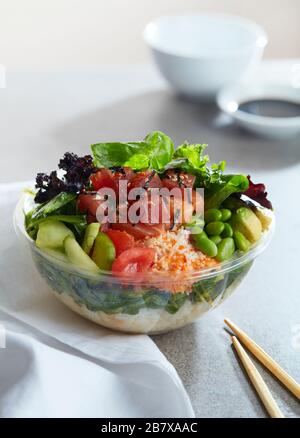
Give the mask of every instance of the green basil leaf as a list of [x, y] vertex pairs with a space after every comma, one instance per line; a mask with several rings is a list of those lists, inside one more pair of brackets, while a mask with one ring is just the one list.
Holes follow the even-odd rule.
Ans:
[[174, 146], [170, 138], [162, 132], [154, 131], [146, 136], [145, 140], [141, 142], [132, 142], [124, 143], [120, 142], [106, 143], [99, 143], [91, 145], [92, 152], [94, 157], [94, 162], [97, 167], [105, 167], [128, 166], [136, 170], [147, 168], [154, 169], [158, 171], [164, 168], [164, 167], [172, 158]]
[[[109, 143], [99, 143], [91, 145], [91, 149], [93, 154], [94, 160], [94, 164], [98, 167], [108, 167], [123, 166], [127, 163], [136, 155], [146, 153], [147, 145], [143, 142], [131, 142], [127, 143], [119, 142], [113, 142]], [[136, 166], [139, 166], [139, 163], [136, 163]], [[135, 168], [143, 168], [142, 166]]]
[[171, 139], [165, 134], [159, 131], [156, 131], [151, 133], [146, 136], [145, 141], [148, 145], [149, 157], [149, 167], [158, 171], [162, 170], [171, 160], [174, 152], [174, 145]]

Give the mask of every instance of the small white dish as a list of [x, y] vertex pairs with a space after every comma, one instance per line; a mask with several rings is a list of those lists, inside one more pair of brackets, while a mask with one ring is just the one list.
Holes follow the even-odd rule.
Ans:
[[219, 90], [239, 80], [248, 74], [253, 72], [261, 60], [264, 49], [268, 42], [266, 33], [260, 26], [246, 19], [237, 16], [215, 13], [202, 13], [198, 14], [191, 14], [160, 17], [147, 25], [144, 31], [144, 39], [151, 49], [153, 55], [160, 72], [177, 91], [183, 94], [198, 98], [210, 99], [214, 98]]
[[[300, 89], [288, 84], [278, 82], [255, 79], [250, 82], [246, 82], [226, 88], [219, 93], [217, 98], [217, 102], [220, 109], [232, 117], [237, 124], [249, 130], [258, 135], [276, 139], [293, 138], [300, 134]], [[246, 102], [249, 110], [250, 101], [255, 110], [255, 101], [269, 101], [267, 108], [272, 110], [272, 103], [274, 116], [257, 114], [242, 110]], [[280, 116], [276, 112], [276, 108], [280, 108], [280, 101], [282, 109], [289, 110], [288, 102], [292, 105], [290, 109], [292, 115], [294, 106], [295, 113], [294, 116], [287, 116], [287, 114]]]

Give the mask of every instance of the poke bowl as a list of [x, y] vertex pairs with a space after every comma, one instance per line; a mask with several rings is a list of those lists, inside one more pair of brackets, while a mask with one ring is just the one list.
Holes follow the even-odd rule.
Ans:
[[[39, 203], [38, 194], [48, 196], [51, 185], [46, 177], [36, 193], [25, 192], [16, 207], [14, 215], [14, 223], [17, 234], [30, 250], [36, 268], [57, 298], [76, 313], [102, 326], [122, 332], [155, 334], [162, 333], [185, 326], [223, 302], [239, 285], [251, 267], [256, 257], [264, 251], [271, 239], [275, 224], [274, 215], [262, 184], [254, 185], [248, 176], [243, 181], [245, 191], [237, 187], [227, 191], [230, 195], [216, 205], [212, 203], [216, 197], [215, 192], [211, 195], [211, 187], [205, 187], [203, 213], [195, 215], [195, 209], [191, 210], [189, 221], [174, 223], [163, 226], [134, 224], [108, 227], [91, 218], [92, 210], [83, 208], [78, 201], [78, 196], [94, 196], [95, 188], [90, 186], [90, 179], [95, 182], [95, 175], [103, 177], [102, 166], [93, 171], [94, 178], [89, 175], [89, 186], [83, 190], [77, 186], [78, 193], [60, 192]], [[259, 237], [239, 221], [239, 215], [247, 213], [259, 228]], [[172, 164], [157, 171], [161, 181], [179, 158], [172, 149]], [[188, 168], [184, 156], [180, 166], [180, 172], [176, 171], [172, 176], [186, 177]], [[223, 164], [214, 174], [220, 173], [220, 184], [224, 190]], [[143, 237], [138, 234], [142, 231], [151, 233]], [[134, 178], [141, 177], [138, 169], [134, 174]], [[92, 228], [97, 230], [93, 237], [89, 233]], [[61, 180], [65, 182], [68, 177], [62, 175]], [[203, 148], [198, 148], [201, 157]], [[210, 208], [205, 209], [206, 200]], [[147, 168], [143, 162], [141, 169]]]

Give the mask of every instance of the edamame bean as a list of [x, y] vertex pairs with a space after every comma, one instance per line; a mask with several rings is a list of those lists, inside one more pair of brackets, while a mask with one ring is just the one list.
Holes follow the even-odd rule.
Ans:
[[203, 218], [198, 218], [198, 219], [194, 221], [195, 222], [191, 224], [194, 225], [195, 225], [203, 229], [205, 225], [205, 222]]
[[196, 225], [197, 226], [190, 226], [190, 225], [185, 227], [191, 234], [195, 235], [200, 234], [203, 230], [202, 228]]
[[206, 231], [202, 231], [198, 233], [196, 233], [191, 235], [191, 237], [194, 243], [197, 245], [198, 240], [205, 238], [208, 238], [206, 233], [204, 232]]
[[191, 221], [185, 225], [185, 228], [189, 230], [192, 234], [198, 234], [202, 232], [205, 225], [205, 223], [203, 218], [195, 215], [193, 215]]
[[233, 230], [230, 224], [226, 223], [224, 225], [224, 229], [222, 233], [222, 237], [226, 238], [227, 237], [232, 237], [233, 235]]
[[210, 236], [210, 240], [216, 244], [217, 245], [221, 242], [222, 238], [218, 235], [214, 235], [216, 236]]
[[224, 230], [225, 226], [223, 222], [217, 221], [213, 221], [215, 222], [211, 222], [205, 227], [205, 231], [206, 231], [208, 235], [220, 235]]
[[214, 222], [217, 221], [221, 221], [222, 219], [222, 214], [220, 210], [216, 209], [208, 209], [204, 214], [204, 218], [206, 223]]
[[216, 244], [209, 239], [204, 232], [196, 235], [193, 235], [193, 239], [196, 247], [200, 250], [206, 255], [211, 257], [215, 257], [217, 255], [218, 251]]
[[205, 231], [203, 230], [199, 230], [201, 231], [196, 232], [196, 228], [194, 233], [191, 233], [191, 237], [195, 242], [195, 238], [199, 239], [200, 238], [208, 238], [208, 237]]
[[234, 253], [235, 249], [235, 246], [233, 238], [227, 237], [229, 238], [224, 238], [218, 245], [218, 252], [216, 258], [219, 262], [222, 262], [231, 258]]
[[241, 251], [246, 252], [249, 250], [250, 246], [251, 245], [249, 241], [241, 232], [237, 231], [235, 231], [234, 234], [234, 239], [236, 247]]
[[230, 210], [225, 208], [224, 209], [220, 209], [220, 211], [222, 215], [221, 221], [226, 222], [231, 218], [232, 214]]

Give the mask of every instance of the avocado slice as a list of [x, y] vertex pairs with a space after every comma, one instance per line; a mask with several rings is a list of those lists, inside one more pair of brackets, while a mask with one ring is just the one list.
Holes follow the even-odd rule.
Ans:
[[92, 255], [92, 258], [98, 267], [103, 270], [111, 270], [112, 264], [115, 259], [116, 255], [115, 247], [113, 243], [109, 237], [105, 233], [101, 232], [97, 236], [94, 243], [94, 247]]
[[245, 235], [246, 238], [252, 243], [257, 241], [261, 238], [262, 232], [262, 225], [260, 221], [253, 211], [249, 208], [245, 207], [241, 207], [233, 214], [230, 222], [234, 230], [234, 231], [238, 231]]
[[268, 229], [272, 221], [272, 218], [266, 214], [264, 212], [262, 209], [255, 207], [253, 211], [260, 221], [262, 225], [262, 230], [264, 231]]
[[99, 232], [100, 228], [100, 224], [97, 222], [93, 223], [90, 223], [86, 228], [82, 244], [82, 249], [88, 254], [89, 254], [94, 244], [94, 242]]
[[67, 236], [64, 241], [64, 246], [65, 252], [70, 262], [84, 270], [90, 271], [92, 273], [97, 274], [99, 273], [99, 269], [93, 261], [84, 251], [74, 237], [70, 236]]
[[36, 243], [37, 247], [43, 249], [47, 248], [50, 249], [63, 251], [64, 245], [64, 239], [68, 236], [74, 236], [72, 232], [66, 225], [61, 222], [56, 220], [52, 220], [48, 219], [40, 223], [37, 235]]

